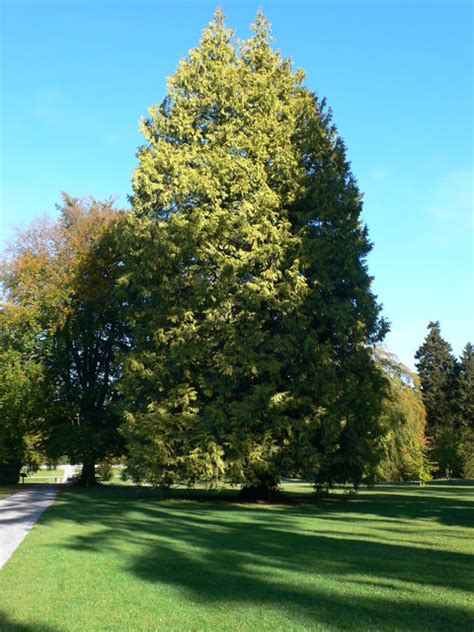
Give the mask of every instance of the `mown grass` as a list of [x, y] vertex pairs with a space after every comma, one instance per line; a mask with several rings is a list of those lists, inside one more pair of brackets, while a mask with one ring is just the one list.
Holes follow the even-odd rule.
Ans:
[[473, 584], [472, 504], [474, 485], [452, 485], [409, 486], [382, 486], [350, 498], [339, 496], [317, 503], [299, 487], [296, 501], [273, 505], [243, 505], [232, 501], [236, 492], [226, 491], [219, 495], [181, 490], [165, 499], [151, 490], [111, 486], [89, 491], [65, 489], [0, 573], [0, 630], [25, 632], [203, 630], [258, 630], [453, 631], [473, 630], [474, 609], [470, 594]]
[[64, 475], [64, 469], [60, 468], [58, 469], [40, 469], [35, 472], [30, 472], [25, 480], [28, 484], [33, 483], [61, 483]]
[[27, 489], [32, 484], [50, 484], [61, 483], [64, 475], [64, 469], [59, 468], [57, 469], [40, 469], [35, 472], [29, 472], [24, 482], [21, 482], [17, 485], [0, 485], [0, 499], [12, 494], [13, 493]]

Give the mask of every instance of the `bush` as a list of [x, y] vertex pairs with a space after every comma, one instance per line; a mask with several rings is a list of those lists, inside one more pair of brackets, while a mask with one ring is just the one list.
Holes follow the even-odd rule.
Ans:
[[113, 476], [113, 473], [111, 464], [105, 461], [104, 461], [99, 464], [99, 465], [97, 469], [97, 473], [103, 483], [111, 480]]

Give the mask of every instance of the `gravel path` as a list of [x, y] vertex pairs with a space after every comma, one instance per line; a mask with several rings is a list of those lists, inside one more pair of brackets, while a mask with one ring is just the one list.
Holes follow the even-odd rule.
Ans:
[[57, 487], [53, 485], [35, 485], [34, 487], [13, 494], [0, 501], [0, 569], [2, 568], [36, 522], [45, 509], [53, 503], [58, 493]]

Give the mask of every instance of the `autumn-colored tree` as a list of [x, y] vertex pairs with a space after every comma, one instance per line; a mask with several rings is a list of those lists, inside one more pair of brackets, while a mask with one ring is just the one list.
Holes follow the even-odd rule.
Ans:
[[393, 355], [381, 349], [376, 349], [376, 356], [377, 361], [388, 381], [388, 389], [384, 399], [381, 422], [385, 432], [383, 441], [384, 451], [384, 456], [377, 468], [377, 477], [381, 480], [397, 481], [402, 480], [417, 480], [424, 482], [430, 479], [432, 466], [429, 459], [429, 446], [426, 434], [426, 413], [420, 388], [420, 380], [417, 374], [412, 372], [406, 367]]
[[303, 85], [304, 75], [272, 49], [269, 25], [259, 12], [250, 40], [238, 44], [219, 11], [204, 33], [199, 47], [191, 51], [169, 82], [168, 95], [160, 106], [153, 107], [142, 128], [147, 142], [138, 152], [139, 164], [134, 176], [133, 210], [124, 233], [125, 268], [122, 283], [126, 293], [133, 343], [122, 386], [128, 409], [123, 430], [129, 444], [131, 469], [136, 476], [164, 486], [179, 481], [229, 479], [262, 496], [276, 487], [282, 473], [290, 471], [312, 477], [318, 486], [347, 481], [357, 484], [373, 477], [378, 457], [380, 397], [383, 381], [368, 348], [386, 331], [370, 286], [365, 259], [371, 247], [360, 219], [361, 197], [345, 156], [345, 148], [323, 103]]
[[[44, 383], [44, 367], [41, 356], [38, 352], [38, 342], [41, 338], [41, 329], [37, 320], [37, 312], [32, 294], [35, 288], [35, 272], [33, 272], [31, 283], [27, 282], [28, 274], [23, 280], [22, 285], [23, 301], [10, 295], [8, 289], [8, 279], [15, 266], [15, 251], [13, 245], [0, 268], [0, 279], [2, 290], [0, 305], [0, 484], [17, 484], [22, 465], [29, 460], [29, 453], [37, 443], [36, 431], [37, 423], [43, 412], [42, 399]], [[29, 264], [26, 259], [22, 263], [23, 268]]]
[[[19, 362], [23, 367], [30, 356], [40, 365], [42, 414], [36, 418], [36, 429], [41, 433], [47, 453], [56, 457], [66, 453], [73, 463], [83, 463], [82, 482], [89, 485], [95, 481], [94, 464], [108, 454], [114, 454], [122, 443], [116, 429], [120, 420], [115, 385], [118, 377], [115, 356], [124, 339], [124, 327], [120, 318], [118, 300], [114, 291], [119, 266], [114, 229], [121, 216], [113, 208], [111, 202], [100, 203], [93, 200], [80, 200], [64, 195], [59, 220], [53, 222], [44, 220], [36, 222], [31, 229], [20, 234], [11, 248], [2, 268], [4, 295], [3, 310], [25, 330], [19, 332], [20, 339], [29, 341], [27, 350], [19, 350]], [[29, 397], [22, 397], [19, 405], [27, 401]]]

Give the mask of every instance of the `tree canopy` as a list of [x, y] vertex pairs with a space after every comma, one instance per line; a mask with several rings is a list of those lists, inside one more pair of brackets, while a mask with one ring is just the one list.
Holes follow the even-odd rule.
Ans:
[[147, 143], [138, 151], [139, 165], [133, 177], [133, 208], [125, 230], [124, 282], [133, 342], [122, 383], [127, 410], [125, 427], [134, 475], [164, 486], [179, 481], [230, 479], [248, 487], [274, 489], [282, 473], [292, 472], [312, 477], [319, 486], [348, 480], [356, 484], [373, 476], [380, 436], [378, 424], [383, 379], [368, 348], [385, 334], [365, 261], [371, 246], [361, 218], [362, 199], [345, 154], [344, 144], [331, 120], [331, 113], [321, 101], [303, 85], [304, 75], [272, 49], [269, 24], [259, 12], [249, 41], [236, 42], [220, 11], [203, 34], [199, 47], [192, 50], [169, 81], [167, 98], [152, 109], [141, 127]]
[[[115, 291], [115, 280], [119, 271], [117, 252], [113, 229], [120, 217], [110, 203], [76, 199], [64, 194], [60, 218], [57, 222], [38, 220], [30, 229], [21, 233], [11, 247], [2, 267], [3, 302], [1, 316], [8, 335], [2, 337], [2, 352], [8, 369], [1, 383], [8, 382], [8, 392], [4, 387], [3, 410], [1, 425], [5, 433], [13, 422], [17, 433], [16, 445], [20, 451], [27, 428], [40, 434], [46, 453], [53, 456], [67, 455], [71, 461], [83, 463], [83, 481], [94, 482], [94, 463], [107, 454], [116, 452], [122, 442], [117, 430], [120, 419], [115, 386], [118, 379], [116, 353], [124, 342], [125, 331]], [[18, 422], [27, 415], [28, 423]]]
[[421, 382], [422, 393], [427, 415], [427, 431], [432, 441], [433, 457], [438, 466], [438, 472], [459, 475], [462, 470], [462, 460], [459, 449], [461, 419], [456, 410], [459, 397], [458, 364], [449, 344], [441, 335], [440, 322], [429, 322], [428, 333], [425, 340], [416, 353], [417, 367]]
[[127, 451], [128, 470], [135, 480], [165, 487], [177, 483], [239, 484], [245, 497], [272, 497], [284, 475], [310, 479], [318, 490], [335, 484], [429, 478], [434, 462], [438, 474], [472, 475], [474, 468], [474, 351], [469, 343], [458, 361], [441, 335], [439, 322], [430, 322], [428, 335], [417, 353], [417, 376], [379, 346], [388, 328], [372, 290], [366, 259], [372, 247], [362, 217], [362, 197], [346, 155], [346, 148], [325, 103], [304, 85], [304, 73], [273, 49], [270, 25], [259, 11], [249, 40], [238, 41], [219, 10], [200, 40], [169, 80], [166, 98], [141, 123], [146, 143], [138, 150], [130, 212], [115, 211], [113, 202], [64, 196], [57, 221], [39, 220], [13, 241], [0, 266], [0, 482], [16, 482], [21, 465], [36, 460], [39, 452], [53, 460], [65, 454], [72, 463], [82, 463], [82, 483], [94, 484], [96, 463]]
[[425, 432], [426, 426], [426, 413], [421, 392], [419, 375], [412, 372], [399, 361], [397, 357], [381, 349], [376, 349], [376, 355], [377, 361], [388, 380], [389, 387], [383, 402], [383, 407], [381, 420], [385, 430], [384, 443], [384, 455], [377, 469], [377, 478], [390, 481], [417, 480], [424, 482], [430, 479], [432, 466], [429, 458], [430, 448]]
[[460, 451], [463, 463], [463, 475], [467, 478], [474, 478], [474, 345], [471, 343], [467, 343], [464, 348], [459, 363], [458, 413], [459, 417], [461, 430]]

